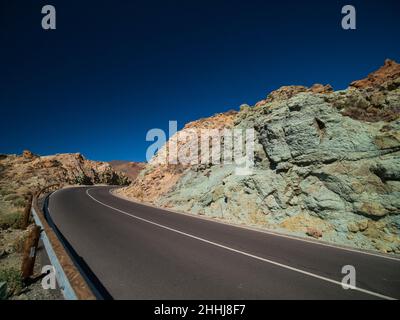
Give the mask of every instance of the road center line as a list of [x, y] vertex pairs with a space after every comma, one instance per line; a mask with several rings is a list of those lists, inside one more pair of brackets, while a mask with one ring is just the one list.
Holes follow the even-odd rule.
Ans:
[[[130, 217], [162, 228], [185, 236], [218, 247], [249, 257], [274, 265], [318, 279], [338, 285], [342, 287], [342, 283], [338, 281], [331, 279], [309, 272], [299, 269], [280, 263], [267, 259], [242, 251], [214, 242], [208, 240], [200, 237], [177, 230], [137, 216], [119, 209], [115, 208], [100, 201], [93, 197], [89, 192], [92, 188], [86, 190], [86, 194], [93, 200], [98, 203], [113, 210], [121, 213]], [[349, 289], [354, 290], [377, 297], [382, 299], [391, 300], [396, 300], [395, 298], [384, 295], [371, 291], [357, 287], [349, 287]]]

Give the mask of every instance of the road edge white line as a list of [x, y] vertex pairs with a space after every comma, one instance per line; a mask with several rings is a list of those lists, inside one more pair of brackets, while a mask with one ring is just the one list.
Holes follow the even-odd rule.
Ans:
[[[189, 234], [179, 230], [162, 225], [157, 223], [134, 215], [106, 204], [98, 200], [91, 195], [89, 191], [95, 188], [90, 188], [86, 190], [86, 194], [93, 200], [98, 203], [113, 210], [121, 213], [130, 217], [165, 229], [174, 232], [203, 242], [209, 244], [222, 248], [226, 250], [240, 254], [277, 266], [299, 273], [331, 283], [338, 285], [342, 287], [343, 284], [341, 282], [334, 280], [315, 274], [280, 263], [267, 259], [242, 251], [210, 241], [206, 239]], [[397, 299], [371, 291], [357, 287], [351, 287], [350, 289], [354, 290], [377, 297], [382, 299], [391, 300], [397, 300]]]
[[336, 245], [314, 240], [303, 238], [299, 236], [292, 236], [292, 235], [263, 229], [251, 226], [247, 226], [233, 223], [226, 221], [218, 220], [207, 217], [197, 215], [178, 211], [167, 208], [158, 207], [149, 203], [144, 203], [138, 202], [123, 196], [110, 192], [116, 188], [109, 190], [109, 194], [117, 198], [137, 204], [146, 206], [161, 210], [186, 216], [212, 222], [234, 227], [266, 234], [289, 239], [332, 248], [347, 251], [381, 258], [395, 261], [400, 262], [400, 258], [388, 256], [383, 254], [365, 251], [355, 249], [345, 246]]

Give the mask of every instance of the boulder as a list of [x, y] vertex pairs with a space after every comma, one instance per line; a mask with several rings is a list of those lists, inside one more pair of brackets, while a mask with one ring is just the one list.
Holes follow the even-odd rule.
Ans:
[[30, 160], [36, 158], [37, 156], [32, 153], [32, 152], [28, 150], [24, 150], [22, 154], [22, 157], [27, 160]]

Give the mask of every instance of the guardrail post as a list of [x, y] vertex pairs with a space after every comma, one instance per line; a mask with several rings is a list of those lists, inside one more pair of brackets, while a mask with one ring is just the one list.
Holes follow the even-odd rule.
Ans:
[[31, 209], [33, 196], [32, 194], [29, 194], [27, 202], [24, 209], [24, 215], [23, 219], [22, 228], [25, 229], [28, 227], [31, 213]]
[[56, 273], [56, 277], [63, 294], [66, 299], [74, 300], [78, 299], [85, 300], [96, 300], [97, 296], [84, 276], [74, 263], [55, 232], [50, 226], [47, 221], [45, 212], [38, 206], [38, 199], [41, 194], [51, 189], [63, 187], [57, 184], [46, 187], [38, 191], [33, 194], [32, 209], [31, 213], [37, 225], [34, 230], [29, 229], [30, 233], [24, 247], [24, 255], [22, 267], [22, 275], [26, 283], [29, 283], [29, 276], [33, 274], [37, 244], [40, 236], [42, 237], [44, 247], [51, 263], [55, 269]]
[[40, 236], [41, 228], [38, 226], [33, 226], [29, 233], [24, 245], [23, 258], [21, 270], [22, 274], [22, 279], [26, 282], [33, 273], [36, 256], [37, 251], [38, 243]]

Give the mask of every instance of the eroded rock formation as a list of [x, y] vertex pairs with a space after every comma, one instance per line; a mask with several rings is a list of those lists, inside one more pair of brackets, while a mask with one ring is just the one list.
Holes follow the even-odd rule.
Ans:
[[235, 165], [196, 165], [186, 166], [157, 164], [155, 160], [150, 162], [133, 185], [119, 191], [123, 195], [161, 206], [246, 224], [278, 229], [337, 243], [386, 252], [400, 252], [400, 65], [393, 61], [387, 60], [382, 68], [371, 74], [365, 79], [353, 82], [347, 90], [335, 91], [328, 85], [315, 85], [310, 88], [299, 86], [283, 87], [273, 92], [253, 107], [244, 105], [238, 113], [222, 114], [190, 124], [191, 128], [202, 129], [205, 124], [224, 123], [223, 127], [244, 128], [256, 128], [255, 167], [252, 174], [247, 176], [235, 175]]

